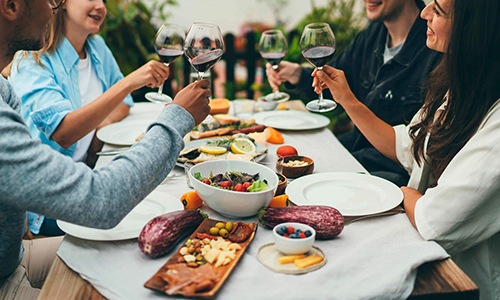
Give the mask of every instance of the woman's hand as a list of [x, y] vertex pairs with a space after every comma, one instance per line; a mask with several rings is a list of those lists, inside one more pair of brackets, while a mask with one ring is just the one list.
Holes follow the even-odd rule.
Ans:
[[405, 211], [412, 225], [416, 228], [415, 215], [415, 207], [418, 200], [423, 196], [420, 192], [415, 189], [409, 187], [403, 186], [401, 189], [403, 193], [404, 197], [403, 203]]
[[159, 87], [169, 76], [169, 69], [166, 65], [161, 62], [152, 60], [148, 62], [123, 79], [128, 80], [132, 87], [132, 90], [135, 90], [145, 86], [152, 88]]
[[172, 103], [182, 106], [185, 109], [192, 115], [194, 119], [196, 124], [201, 123], [210, 112], [209, 99], [211, 92], [209, 88], [210, 82], [207, 80], [199, 80], [192, 83], [181, 90], [175, 97]]
[[315, 69], [312, 74], [313, 78], [313, 87], [316, 93], [320, 93], [325, 87], [329, 89], [335, 101], [344, 107], [350, 101], [357, 101], [348, 84], [344, 73], [342, 70], [336, 69], [330, 66], [324, 66], [322, 70]]
[[267, 63], [266, 66], [266, 74], [270, 85], [273, 90], [274, 91], [278, 90], [280, 85], [284, 82], [288, 82], [295, 85], [300, 81], [301, 68], [299, 64], [285, 61], [281, 61], [277, 70], [273, 69], [271, 64]]

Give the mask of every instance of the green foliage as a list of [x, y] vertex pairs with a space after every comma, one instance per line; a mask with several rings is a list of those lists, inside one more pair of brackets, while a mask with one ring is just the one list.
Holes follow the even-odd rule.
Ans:
[[[153, 42], [157, 29], [151, 22], [152, 12], [141, 0], [107, 0], [106, 5], [108, 12], [105, 24], [101, 33], [116, 59], [124, 75], [128, 74], [144, 64], [156, 56], [154, 49]], [[168, 16], [164, 12], [167, 5], [176, 5], [178, 0], [169, 0], [165, 1], [155, 1], [152, 6], [154, 11], [159, 13], [159, 17], [162, 21]]]
[[326, 6], [320, 7], [315, 6], [313, 1], [311, 1], [312, 11], [301, 20], [294, 28], [300, 33], [298, 34], [289, 45], [289, 52], [287, 58], [288, 60], [300, 63], [305, 61], [301, 55], [299, 42], [300, 40], [300, 35], [307, 24], [315, 22], [326, 22], [330, 25], [335, 35], [336, 41], [336, 55], [340, 54], [350, 43], [358, 32], [364, 27], [363, 14], [354, 11], [355, 0], [329, 0]]

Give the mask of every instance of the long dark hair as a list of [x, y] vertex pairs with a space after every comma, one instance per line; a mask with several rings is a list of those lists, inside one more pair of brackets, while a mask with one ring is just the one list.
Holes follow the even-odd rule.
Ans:
[[[422, 111], [422, 118], [421, 122], [411, 127], [410, 132], [413, 139], [413, 155], [418, 163], [422, 164], [424, 160], [424, 144], [426, 135], [430, 132], [430, 140], [425, 153], [434, 176], [437, 180], [453, 158], [475, 133], [488, 111], [500, 96], [500, 61], [499, 57], [500, 49], [500, 0], [452, 0], [452, 31], [447, 50], [438, 66], [431, 73], [427, 81], [427, 92]], [[443, 103], [444, 96], [448, 92], [448, 100], [445, 113], [435, 122], [434, 117], [437, 110]]]

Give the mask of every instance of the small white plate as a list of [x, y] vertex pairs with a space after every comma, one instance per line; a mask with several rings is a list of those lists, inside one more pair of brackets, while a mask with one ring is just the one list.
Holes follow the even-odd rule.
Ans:
[[117, 145], [125, 146], [129, 146], [133, 145], [136, 141], [137, 137], [146, 132], [147, 127], [153, 122], [150, 120], [137, 120], [133, 121], [124, 121], [111, 124], [104, 127], [97, 131], [97, 135], [98, 139], [106, 143]]
[[132, 239], [138, 237], [142, 229], [149, 221], [155, 217], [172, 211], [183, 210], [183, 206], [181, 202], [170, 198], [163, 193], [154, 191], [149, 195], [130, 212], [116, 227], [107, 230], [91, 228], [57, 220], [57, 224], [63, 231], [70, 235], [83, 239], [99, 241], [111, 241]]
[[332, 172], [330, 173], [317, 173], [301, 177], [289, 183], [287, 187], [286, 192], [292, 202], [298, 205], [325, 205], [333, 207], [340, 211], [343, 216], [361, 216], [379, 213], [387, 211], [399, 205], [403, 199], [403, 194], [400, 188], [391, 182], [379, 177], [364, 174], [354, 173]]
[[289, 110], [278, 110], [276, 111], [269, 111], [257, 113], [253, 117], [257, 124], [261, 124], [278, 129], [287, 130], [307, 130], [323, 128], [329, 125], [330, 121], [327, 117], [319, 114], [315, 114], [308, 112]]
[[327, 259], [321, 249], [315, 246], [314, 245], [308, 253], [308, 255], [317, 254], [322, 257], [323, 257], [323, 261], [319, 263], [302, 269], [297, 267], [294, 263], [284, 264], [279, 264], [279, 258], [285, 255], [277, 249], [274, 243], [272, 243], [261, 246], [258, 251], [258, 260], [265, 266], [271, 270], [275, 272], [289, 274], [301, 274], [311, 272], [320, 268], [327, 263]]

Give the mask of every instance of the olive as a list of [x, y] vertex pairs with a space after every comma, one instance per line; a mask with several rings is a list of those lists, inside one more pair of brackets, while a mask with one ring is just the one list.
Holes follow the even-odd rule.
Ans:
[[227, 229], [223, 228], [219, 230], [219, 235], [225, 238], [229, 235], [229, 233]]
[[215, 227], [218, 227], [216, 228], [221, 229], [225, 227], [225, 223], [223, 222], [219, 222], [217, 223], [216, 223]]
[[226, 222], [225, 226], [225, 230], [226, 228], [228, 232], [232, 232], [231, 231], [233, 228], [233, 223], [231, 222]]
[[213, 235], [217, 235], [221, 232], [220, 231], [218, 227], [211, 227], [209, 231], [210, 234]]

